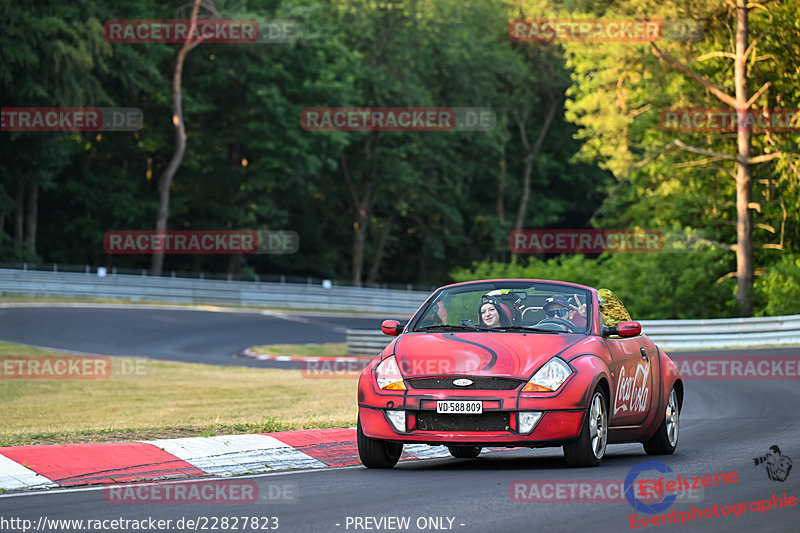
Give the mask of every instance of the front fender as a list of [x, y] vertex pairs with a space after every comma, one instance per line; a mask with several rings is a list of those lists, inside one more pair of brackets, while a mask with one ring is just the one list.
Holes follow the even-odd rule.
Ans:
[[582, 374], [581, 382], [583, 395], [580, 403], [587, 409], [593, 392], [599, 385], [604, 392], [607, 403], [606, 408], [610, 409], [610, 386], [611, 380], [610, 371], [606, 361], [600, 357], [594, 354], [582, 354], [570, 359], [570, 363], [577, 369], [579, 377]]

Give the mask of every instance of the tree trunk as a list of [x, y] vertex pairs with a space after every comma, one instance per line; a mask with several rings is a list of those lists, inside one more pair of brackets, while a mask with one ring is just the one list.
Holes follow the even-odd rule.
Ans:
[[497, 195], [496, 210], [500, 224], [505, 226], [505, 217], [504, 194], [507, 174], [506, 155], [506, 147], [504, 143], [500, 150], [500, 173], [497, 184]]
[[[373, 259], [370, 270], [367, 277], [367, 283], [374, 283], [377, 278], [384, 251], [387, 238], [390, 233], [393, 222], [397, 212], [393, 210], [386, 220], [382, 229]], [[402, 198], [397, 201], [402, 203]]]
[[[187, 138], [183, 116], [182, 105], [182, 91], [181, 87], [182, 71], [185, 58], [189, 51], [201, 41], [192, 41], [189, 35], [178, 53], [173, 78], [173, 88], [174, 110], [172, 119], [175, 129], [176, 149], [169, 164], [159, 179], [159, 205], [157, 213], [155, 229], [159, 231], [166, 231], [168, 222], [169, 212], [170, 190], [172, 181], [182, 161], [185, 151]], [[162, 251], [157, 251], [152, 254], [151, 267], [151, 275], [160, 276], [162, 272], [164, 256]], [[194, 0], [191, 14], [190, 27], [195, 27], [200, 0]]]
[[362, 286], [362, 276], [364, 256], [364, 247], [366, 238], [367, 220], [366, 214], [364, 210], [360, 209], [357, 215], [357, 219], [354, 225], [353, 255], [352, 260], [352, 285], [358, 287]]
[[241, 280], [241, 269], [244, 263], [242, 254], [233, 254], [229, 257], [227, 273], [228, 273], [232, 280]]
[[364, 258], [365, 252], [364, 253], [369, 218], [375, 199], [375, 183], [365, 171], [364, 183], [365, 181], [365, 192], [358, 205], [354, 227], [353, 255], [352, 264], [352, 282], [353, 286], [362, 286], [362, 282]]
[[[749, 161], [751, 148], [751, 132], [743, 120], [738, 120], [737, 131], [738, 156], [736, 166], [737, 243], [736, 248], [737, 270], [737, 305], [739, 316], [751, 316], [753, 311], [753, 291], [752, 221], [749, 206], [751, 201], [752, 181]], [[748, 92], [747, 88], [746, 51], [748, 47], [748, 9], [745, 0], [737, 0], [737, 25], [735, 71], [735, 93], [738, 113], [747, 113]]]
[[24, 232], [24, 186], [20, 183], [17, 188], [15, 200], [14, 225], [14, 238], [15, 250], [18, 254], [22, 249]]
[[523, 121], [519, 124], [521, 140], [526, 151], [525, 160], [525, 165], [523, 173], [523, 188], [517, 213], [514, 230], [522, 230], [527, 213], [530, 192], [531, 178], [534, 161], [548, 132], [558, 106], [557, 100], [552, 99], [550, 108], [547, 113], [544, 123], [533, 146], [529, 145]]
[[527, 214], [527, 210], [530, 196], [530, 185], [534, 156], [529, 152], [525, 159], [525, 163], [523, 171], [523, 184], [522, 191], [516, 217], [514, 229], [518, 230], [522, 229]]
[[33, 256], [36, 252], [36, 238], [37, 228], [38, 206], [38, 194], [39, 190], [38, 185], [33, 184], [29, 193], [25, 217], [25, 247], [27, 252]]
[[[231, 175], [236, 175], [241, 168], [242, 152], [242, 147], [241, 143], [235, 142], [228, 145], [228, 163]], [[229, 257], [227, 272], [231, 279], [240, 280], [242, 268], [245, 263], [245, 257], [241, 254], [234, 254]]]
[[340, 166], [349, 194], [351, 207], [354, 211], [355, 218], [353, 226], [354, 230], [352, 253], [352, 286], [362, 286], [364, 255], [364, 248], [370, 214], [377, 198], [377, 185], [370, 170], [371, 158], [371, 145], [372, 139], [367, 137], [364, 144], [364, 167], [362, 171], [364, 191], [361, 196], [356, 189], [344, 150], [340, 151]]

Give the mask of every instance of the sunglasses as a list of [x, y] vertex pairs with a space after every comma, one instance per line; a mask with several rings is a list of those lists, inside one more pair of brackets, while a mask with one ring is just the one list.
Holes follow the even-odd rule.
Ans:
[[552, 309], [554, 310], [549, 310], [544, 313], [546, 313], [546, 317], [562, 317], [562, 318], [567, 316], [568, 310], [564, 309]]

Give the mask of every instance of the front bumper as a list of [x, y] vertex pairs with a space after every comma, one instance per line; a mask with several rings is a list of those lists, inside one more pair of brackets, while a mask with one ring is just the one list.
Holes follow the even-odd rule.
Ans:
[[[510, 376], [498, 376], [502, 379], [519, 380], [519, 385], [510, 389], [490, 389], [419, 388], [417, 378], [409, 378], [407, 382], [408, 390], [382, 390], [377, 388], [372, 371], [379, 361], [377, 357], [362, 373], [359, 380], [358, 397], [359, 417], [364, 435], [372, 438], [396, 442], [441, 445], [525, 446], [532, 447], [558, 446], [576, 440], [580, 435], [591, 392], [604, 376], [608, 379], [603, 361], [594, 355], [574, 357], [568, 362], [576, 371], [554, 392], [521, 392], [523, 378]], [[436, 409], [439, 400], [481, 400], [484, 419], [479, 415], [468, 415], [476, 418], [469, 420], [463, 419], [451, 424], [452, 420], [437, 420]], [[519, 431], [519, 414], [523, 412], [541, 412], [542, 416], [531, 430]], [[404, 412], [405, 428], [393, 424], [386, 414], [391, 411]], [[447, 375], [447, 381], [461, 376], [476, 380], [476, 375]], [[450, 415], [458, 418], [466, 415]]]
[[[557, 446], [576, 439], [580, 433], [585, 409], [569, 410], [544, 410], [543, 415], [530, 433], [524, 434], [519, 432], [518, 411], [484, 410], [491, 422], [492, 428], [487, 430], [441, 429], [432, 430], [420, 429], [422, 419], [431, 420], [436, 418], [435, 401], [434, 408], [422, 410], [405, 410], [407, 429], [404, 433], [397, 431], [386, 417], [386, 410], [364, 406], [359, 406], [359, 416], [364, 434], [369, 437], [397, 442], [439, 445], [465, 444], [491, 446], [495, 445], [508, 446]], [[501, 428], [495, 423], [499, 420], [508, 420], [508, 425]], [[483, 415], [472, 415], [479, 418]]]

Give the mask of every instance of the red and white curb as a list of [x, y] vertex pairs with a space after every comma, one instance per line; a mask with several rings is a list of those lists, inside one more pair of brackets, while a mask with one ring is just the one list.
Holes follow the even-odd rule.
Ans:
[[353, 363], [369, 361], [375, 357], [372, 356], [343, 356], [339, 357], [329, 356], [288, 356], [280, 355], [260, 354], [253, 352], [248, 349], [244, 349], [236, 354], [241, 357], [247, 357], [259, 360], [265, 360], [291, 362], [332, 362]]
[[[98, 484], [108, 484], [146, 480], [238, 475], [296, 469], [318, 469], [359, 464], [355, 429], [323, 429], [272, 433], [169, 439], [129, 442], [26, 446], [0, 448], [0, 490], [13, 491]], [[446, 447], [420, 444], [405, 445], [401, 461], [431, 458], [451, 457]]]

